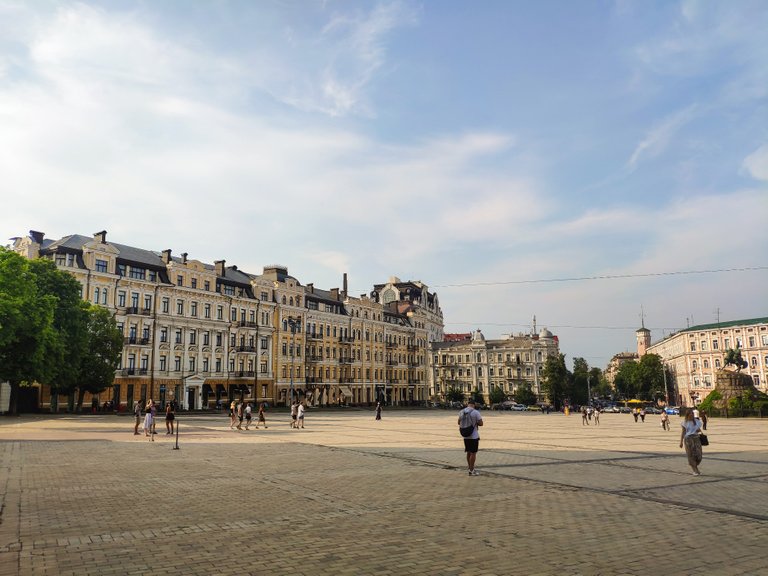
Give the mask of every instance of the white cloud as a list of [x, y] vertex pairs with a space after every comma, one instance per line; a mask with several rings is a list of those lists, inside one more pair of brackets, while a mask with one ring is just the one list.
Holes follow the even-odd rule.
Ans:
[[649, 130], [643, 140], [638, 143], [630, 158], [627, 163], [627, 166], [630, 171], [634, 171], [637, 167], [641, 160], [655, 157], [663, 153], [672, 139], [680, 129], [688, 123], [695, 117], [697, 106], [694, 104], [667, 117]]
[[742, 167], [751, 177], [757, 180], [768, 181], [768, 143], [760, 147], [744, 159]]

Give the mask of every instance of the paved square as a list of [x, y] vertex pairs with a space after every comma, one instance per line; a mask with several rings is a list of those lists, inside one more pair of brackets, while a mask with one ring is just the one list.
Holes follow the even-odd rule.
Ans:
[[433, 575], [491, 575], [726, 574], [768, 574], [768, 421], [711, 419], [701, 478], [692, 476], [680, 448], [676, 417], [671, 432], [661, 430], [656, 416], [636, 424], [628, 414], [603, 414], [600, 426], [582, 426], [580, 416], [485, 412], [478, 461], [479, 477], [467, 477], [455, 411], [385, 411], [381, 422], [370, 411], [349, 410], [309, 411], [305, 430], [291, 430], [286, 412], [270, 412], [269, 430], [231, 431], [226, 415], [181, 415], [180, 450], [175, 450], [160, 421], [155, 443], [132, 433], [132, 418], [120, 416], [0, 418], [0, 497], [0, 575], [166, 574]]

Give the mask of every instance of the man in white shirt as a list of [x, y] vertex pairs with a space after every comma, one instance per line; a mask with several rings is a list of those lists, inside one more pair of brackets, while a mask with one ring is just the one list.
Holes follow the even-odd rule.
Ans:
[[478, 427], [483, 426], [483, 422], [481, 414], [475, 407], [475, 401], [471, 399], [467, 402], [467, 407], [460, 412], [458, 420], [458, 424], [460, 428], [474, 427], [470, 435], [463, 438], [464, 442], [468, 468], [468, 475], [473, 476], [480, 475], [475, 469], [476, 456], [479, 448], [479, 434]]

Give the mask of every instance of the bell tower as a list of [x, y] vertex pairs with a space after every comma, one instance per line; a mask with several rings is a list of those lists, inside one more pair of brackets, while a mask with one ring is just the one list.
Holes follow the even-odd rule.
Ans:
[[651, 332], [644, 325], [644, 313], [641, 306], [641, 328], [636, 331], [637, 349], [637, 354], [638, 358], [642, 358], [647, 353], [647, 349], [650, 347], [651, 341]]

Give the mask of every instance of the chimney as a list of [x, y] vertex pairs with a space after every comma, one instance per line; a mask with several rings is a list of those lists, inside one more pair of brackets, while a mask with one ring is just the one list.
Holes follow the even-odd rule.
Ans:
[[106, 243], [106, 234], [107, 234], [106, 230], [104, 230], [93, 234], [94, 240], [98, 241], [103, 244]]
[[313, 283], [308, 283], [306, 286], [307, 290], [311, 293], [314, 293], [314, 288]]
[[182, 264], [186, 264], [187, 263], [187, 259], [188, 253], [187, 254], [186, 252], [181, 254], [182, 260]]
[[29, 234], [31, 239], [36, 243], [42, 245], [45, 234], [44, 232], [35, 231], [30, 229]]
[[346, 298], [348, 293], [348, 283], [347, 272], [343, 273], [343, 294], [344, 298]]
[[169, 264], [171, 261], [171, 256], [172, 250], [170, 249], [166, 249], [161, 252], [161, 259], [162, 259], [164, 263]]
[[331, 294], [331, 298], [338, 301], [339, 299], [339, 289], [337, 288], [333, 288], [330, 290]]
[[223, 277], [225, 276], [225, 260], [216, 260], [218, 261], [214, 261], [215, 269], [217, 275]]

